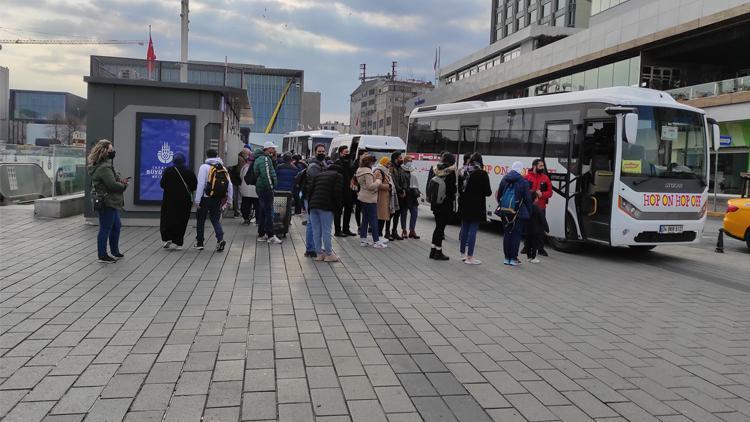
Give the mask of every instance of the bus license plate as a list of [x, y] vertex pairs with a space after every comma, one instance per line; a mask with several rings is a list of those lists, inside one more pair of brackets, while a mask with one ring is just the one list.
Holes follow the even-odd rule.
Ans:
[[660, 234], [681, 234], [683, 231], [683, 226], [681, 225], [661, 225], [659, 231]]

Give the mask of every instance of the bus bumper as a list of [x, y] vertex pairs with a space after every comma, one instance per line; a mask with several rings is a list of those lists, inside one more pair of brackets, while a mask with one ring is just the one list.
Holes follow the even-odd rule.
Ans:
[[699, 220], [676, 220], [672, 221], [666, 220], [648, 221], [636, 220], [629, 217], [624, 220], [622, 225], [612, 227], [611, 238], [611, 246], [653, 246], [675, 244], [683, 244], [698, 243], [702, 241], [704, 227], [706, 219], [705, 217]]

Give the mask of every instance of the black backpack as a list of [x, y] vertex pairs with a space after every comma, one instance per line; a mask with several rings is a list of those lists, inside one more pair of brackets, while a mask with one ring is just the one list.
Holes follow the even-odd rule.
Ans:
[[258, 178], [258, 174], [255, 170], [255, 166], [253, 162], [253, 165], [249, 166], [249, 168], [244, 177], [244, 180], [247, 185], [252, 185], [252, 186], [256, 185]]
[[210, 165], [206, 186], [204, 190], [206, 196], [213, 198], [222, 199], [226, 197], [228, 193], [228, 187], [230, 183], [230, 177], [228, 172], [224, 166], [220, 163]]
[[305, 190], [305, 186], [307, 178], [307, 167], [297, 173], [294, 180], [294, 187], [296, 192], [303, 192], [303, 194]]

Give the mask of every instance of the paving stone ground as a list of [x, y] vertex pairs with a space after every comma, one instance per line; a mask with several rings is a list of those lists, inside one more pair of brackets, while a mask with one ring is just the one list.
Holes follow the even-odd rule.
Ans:
[[[81, 217], [58, 220], [34, 220], [28, 207], [0, 207], [0, 417], [5, 421], [241, 421], [252, 420], [317, 421], [746, 421], [750, 420], [750, 258], [737, 250], [719, 256], [700, 248], [664, 247], [645, 255], [621, 250], [595, 249], [572, 255], [553, 252], [542, 264], [510, 268], [500, 264], [500, 237], [490, 229], [480, 231], [477, 254], [485, 263], [469, 267], [456, 261], [456, 227], [449, 227], [446, 252], [455, 258], [446, 263], [427, 260], [427, 240], [396, 242], [386, 250], [360, 248], [356, 239], [335, 239], [342, 263], [317, 263], [304, 258], [303, 229], [297, 218], [283, 246], [257, 243], [254, 229], [225, 218], [228, 245], [225, 253], [162, 250], [157, 228], [124, 227], [121, 242], [126, 257], [113, 266], [95, 263], [96, 227], [85, 226]], [[420, 217], [419, 229], [426, 239], [433, 220]]]

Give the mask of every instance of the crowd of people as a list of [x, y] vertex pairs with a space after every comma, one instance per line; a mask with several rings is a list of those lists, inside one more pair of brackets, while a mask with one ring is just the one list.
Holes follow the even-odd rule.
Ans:
[[[340, 260], [333, 248], [332, 237], [358, 236], [362, 247], [387, 248], [389, 242], [420, 238], [416, 231], [420, 200], [422, 196], [412, 158], [398, 151], [379, 158], [361, 150], [353, 160], [347, 146], [339, 146], [332, 161], [324, 144], [315, 145], [312, 157], [305, 162], [300, 155], [291, 153], [278, 154], [275, 143], [268, 142], [253, 151], [248, 146], [238, 153], [238, 164], [227, 169], [216, 150], [208, 150], [197, 175], [186, 166], [186, 157], [179, 153], [174, 155], [172, 165], [162, 172], [161, 186], [164, 192], [161, 210], [160, 230], [164, 249], [182, 249], [192, 207], [196, 209], [197, 230], [194, 248], [202, 251], [205, 246], [204, 225], [209, 218], [216, 237], [216, 252], [224, 251], [226, 245], [221, 220], [226, 209], [231, 208], [244, 225], [257, 224], [257, 241], [280, 245], [288, 227], [275, 225], [274, 197], [285, 196], [294, 215], [306, 213], [305, 256], [317, 261], [336, 262]], [[469, 265], [482, 264], [475, 256], [479, 225], [487, 221], [486, 200], [493, 192], [481, 153], [464, 154], [462, 167], [457, 166], [455, 155], [446, 151], [430, 169], [425, 194], [435, 220], [429, 259], [444, 261], [451, 259], [442, 251], [446, 227], [455, 218], [454, 204], [458, 204], [457, 216], [460, 220], [459, 249], [462, 262]], [[522, 162], [514, 162], [495, 192], [498, 205], [495, 213], [503, 223], [504, 265], [520, 266], [519, 253], [526, 253], [529, 262], [540, 263], [538, 256], [545, 256], [544, 239], [548, 229], [545, 210], [552, 193], [551, 183], [541, 159], [536, 159], [530, 169], [524, 169]], [[113, 263], [124, 256], [119, 250], [120, 210], [124, 205], [123, 194], [130, 182], [115, 172], [112, 161], [115, 155], [111, 142], [102, 139], [93, 147], [88, 159], [93, 188], [94, 206], [99, 216], [98, 254], [100, 263]], [[351, 229], [352, 213], [358, 227], [356, 234]], [[521, 241], [525, 238], [524, 249], [520, 250]], [[107, 241], [112, 254], [107, 254]]]

